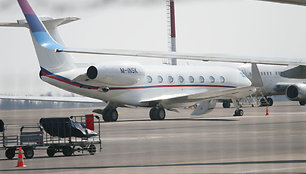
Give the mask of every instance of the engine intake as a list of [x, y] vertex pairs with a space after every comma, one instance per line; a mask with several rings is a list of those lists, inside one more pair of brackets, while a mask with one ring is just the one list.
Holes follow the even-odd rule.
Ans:
[[96, 67], [94, 66], [90, 66], [87, 70], [87, 74], [88, 78], [93, 80], [94, 79], [97, 77], [98, 73], [98, 71]]
[[306, 84], [294, 84], [296, 85], [292, 85], [288, 87], [286, 91], [286, 95], [289, 100], [296, 101], [305, 101], [306, 99]]

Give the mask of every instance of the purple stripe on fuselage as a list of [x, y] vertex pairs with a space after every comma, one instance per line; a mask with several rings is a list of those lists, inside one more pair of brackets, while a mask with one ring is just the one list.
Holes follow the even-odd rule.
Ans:
[[24, 14], [34, 14], [34, 12], [29, 4], [27, 0], [17, 0]]
[[43, 26], [36, 15], [34, 14], [25, 14], [25, 16], [32, 32], [46, 32], [45, 28]]

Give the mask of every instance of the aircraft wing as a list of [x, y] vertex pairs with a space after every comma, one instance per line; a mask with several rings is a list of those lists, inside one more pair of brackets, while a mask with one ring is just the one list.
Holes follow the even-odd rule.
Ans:
[[234, 88], [235, 89], [220, 90], [212, 92], [206, 92], [202, 91], [197, 92], [193, 92], [182, 94], [177, 94], [160, 96], [158, 97], [145, 99], [140, 101], [141, 102], [145, 103], [150, 102], [158, 102], [162, 101], [166, 102], [168, 101], [179, 100], [193, 102], [205, 100], [216, 99], [223, 99], [242, 98], [248, 96], [254, 93], [257, 88], [258, 87], [248, 86], [250, 87]]
[[66, 102], [83, 103], [102, 103], [103, 101], [95, 99], [84, 97], [60, 97], [42, 96], [6, 96], [0, 95], [0, 99], [20, 100], [40, 101], [58, 102]]
[[282, 65], [306, 65], [306, 59], [300, 58], [292, 58], [260, 57], [244, 56], [240, 56], [221, 54], [199, 54], [189, 53], [169, 52], [147, 51], [122, 50], [109, 49], [95, 50], [76, 49], [66, 48], [56, 49], [53, 51], [58, 52], [76, 53], [87, 54], [107, 55], [122, 56], [138, 57], [149, 58], [156, 58], [160, 59], [169, 58], [173, 58], [187, 60], [194, 60], [209, 61], [220, 62], [243, 63], [251, 63], [259, 64]]
[[304, 0], [259, 0], [262, 1], [275, 2], [280, 3], [291, 4], [295, 5], [299, 5], [306, 6], [306, 1]]

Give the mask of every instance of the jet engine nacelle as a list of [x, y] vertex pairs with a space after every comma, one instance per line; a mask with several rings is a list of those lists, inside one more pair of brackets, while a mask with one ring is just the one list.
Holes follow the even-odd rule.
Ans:
[[144, 77], [144, 72], [140, 65], [135, 63], [130, 64], [126, 63], [125, 64], [105, 65], [94, 66], [90, 66], [87, 70], [87, 77], [92, 80], [94, 80], [104, 85], [127, 86], [132, 85], [137, 83], [138, 81]]
[[286, 95], [289, 100], [296, 101], [305, 101], [306, 99], [306, 84], [294, 84], [296, 85], [292, 85], [288, 87], [286, 91]]

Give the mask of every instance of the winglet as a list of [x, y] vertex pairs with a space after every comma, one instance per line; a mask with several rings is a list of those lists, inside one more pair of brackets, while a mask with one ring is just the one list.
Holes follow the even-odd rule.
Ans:
[[43, 24], [37, 16], [31, 7], [27, 0], [17, 0], [28, 23], [31, 31], [37, 43], [41, 45], [41, 46], [51, 50], [60, 49], [66, 48], [65, 47], [57, 43], [50, 35]]
[[251, 83], [252, 81], [252, 86], [257, 87], [262, 87], [263, 85], [262, 79], [260, 75], [259, 68], [258, 70], [257, 64], [253, 63], [252, 62], [251, 68], [252, 76]]

